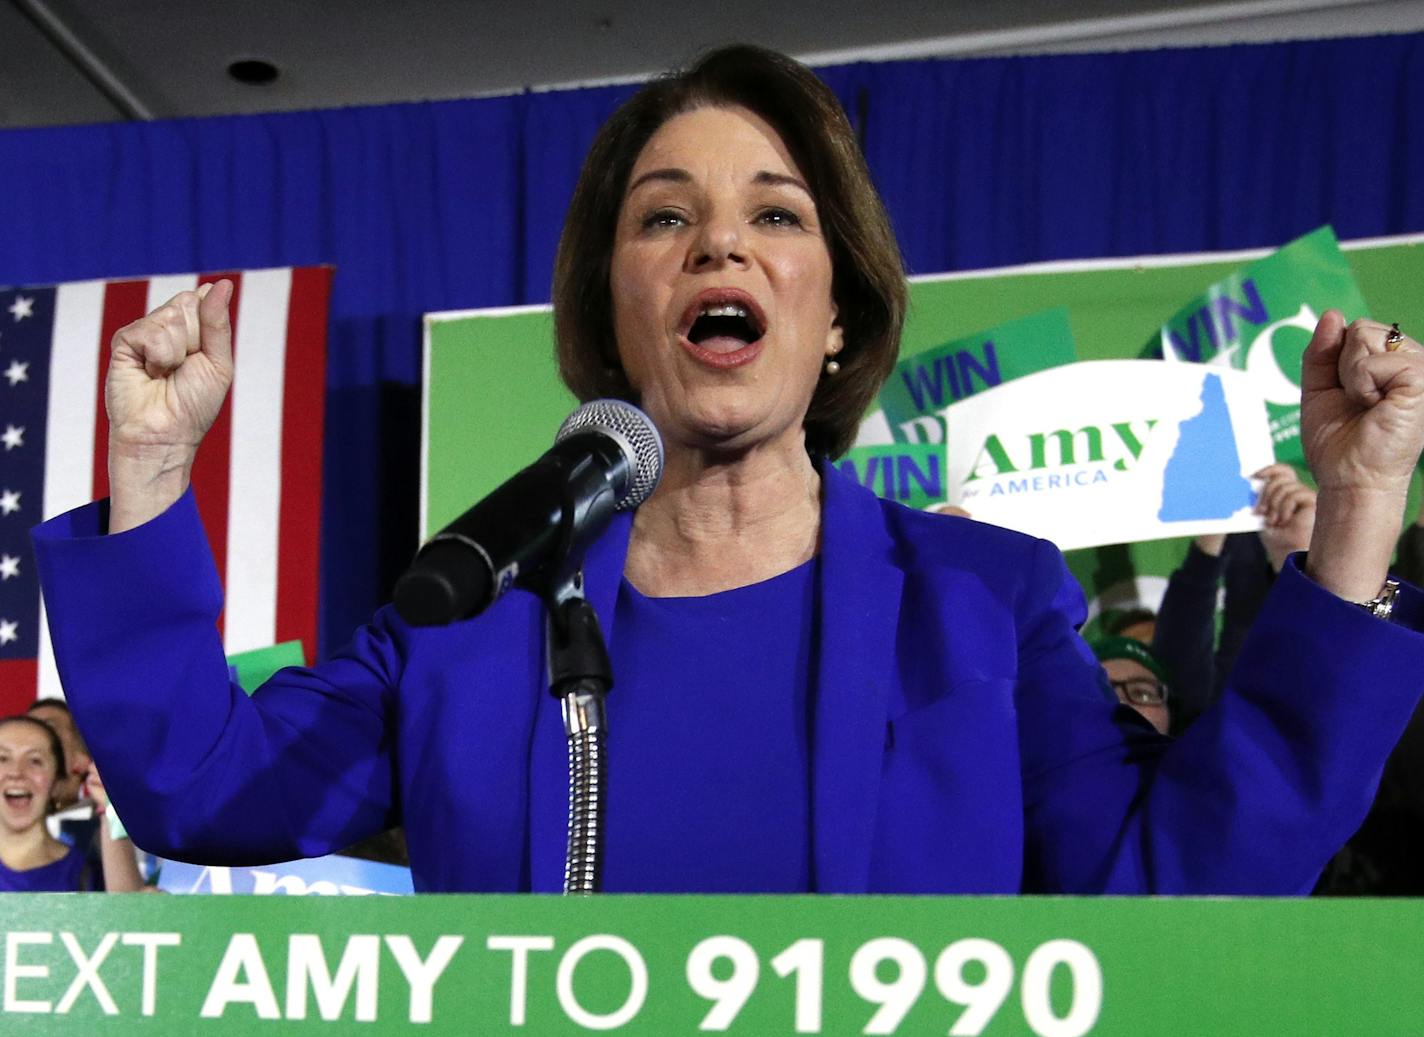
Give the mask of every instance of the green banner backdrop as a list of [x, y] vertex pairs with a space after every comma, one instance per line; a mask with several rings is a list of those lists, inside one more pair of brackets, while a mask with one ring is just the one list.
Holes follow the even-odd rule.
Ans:
[[687, 1034], [701, 1030], [768, 1037], [798, 1034], [1114, 1035], [1179, 1034], [1419, 1034], [1424, 988], [1424, 901], [970, 898], [625, 896], [582, 899], [523, 896], [393, 898], [108, 896], [74, 894], [5, 897], [1, 1023], [5, 1033], [225, 1034], [419, 1031], [440, 1034]]
[[[555, 429], [576, 403], [557, 380], [552, 353], [552, 320], [547, 306], [428, 315], [426, 326], [421, 536], [430, 535], [549, 446]], [[930, 351], [988, 328], [1064, 306], [1081, 360], [1134, 358], [1186, 304], [1268, 251], [1071, 262], [916, 278], [911, 282], [911, 308], [902, 343], [903, 359]], [[1165, 540], [1072, 552], [1068, 562], [1090, 598], [1090, 619], [1084, 634], [1094, 637], [1100, 612], [1155, 599], [1186, 549], [1183, 541]], [[1361, 291], [1372, 314], [1418, 332], [1424, 325], [1424, 237], [1342, 243]]]

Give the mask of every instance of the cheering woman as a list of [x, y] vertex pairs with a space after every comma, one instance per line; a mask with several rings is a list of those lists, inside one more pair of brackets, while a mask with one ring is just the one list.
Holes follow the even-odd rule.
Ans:
[[[771, 51], [734, 46], [644, 87], [598, 133], [571, 203], [556, 265], [554, 299], [560, 373], [579, 398], [617, 396], [641, 405], [662, 432], [668, 461], [660, 488], [634, 514], [618, 517], [586, 558], [586, 588], [608, 635], [613, 666], [605, 887], [611, 891], [1303, 893], [1369, 807], [1375, 777], [1420, 694], [1399, 675], [1424, 672], [1417, 593], [1386, 584], [1386, 569], [1424, 433], [1424, 351], [1381, 324], [1324, 316], [1304, 360], [1303, 437], [1320, 491], [1313, 543], [1282, 572], [1222, 700], [1175, 743], [1114, 701], [1077, 630], [1083, 599], [1053, 545], [966, 519], [907, 511], [839, 477], [833, 466], [894, 363], [907, 294], [897, 248], [844, 113], [812, 72]], [[182, 860], [234, 864], [324, 853], [403, 822], [418, 890], [557, 891], [563, 878], [565, 741], [556, 703], [544, 692], [541, 602], [515, 590], [475, 620], [415, 630], [384, 609], [339, 654], [313, 669], [283, 671], [250, 699], [229, 682], [215, 623], [223, 602], [188, 484], [194, 455], [232, 380], [227, 283], [184, 294], [115, 335], [107, 385], [111, 499], [50, 521], [36, 535], [53, 642], [67, 693], [118, 809], [140, 846]]]

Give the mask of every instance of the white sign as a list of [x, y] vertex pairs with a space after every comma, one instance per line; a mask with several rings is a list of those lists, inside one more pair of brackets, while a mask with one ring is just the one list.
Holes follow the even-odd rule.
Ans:
[[159, 889], [174, 894], [339, 895], [410, 895], [414, 892], [410, 868], [336, 854], [256, 867], [201, 866], [168, 860], [163, 862], [159, 874]]
[[946, 408], [949, 502], [964, 507], [974, 518], [1049, 539], [1063, 550], [1207, 533], [1255, 530], [1262, 526], [1253, 510], [1257, 488], [1250, 476], [1275, 460], [1260, 385], [1247, 373], [1223, 368], [1145, 360], [1112, 360], [1075, 363], [1018, 378]]

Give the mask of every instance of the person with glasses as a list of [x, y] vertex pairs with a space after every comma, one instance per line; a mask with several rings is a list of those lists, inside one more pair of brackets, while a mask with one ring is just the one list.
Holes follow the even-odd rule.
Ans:
[[1169, 689], [1166, 671], [1145, 644], [1130, 637], [1112, 636], [1095, 642], [1092, 647], [1107, 677], [1108, 683], [1118, 701], [1139, 713], [1160, 733], [1167, 734], [1170, 726]]

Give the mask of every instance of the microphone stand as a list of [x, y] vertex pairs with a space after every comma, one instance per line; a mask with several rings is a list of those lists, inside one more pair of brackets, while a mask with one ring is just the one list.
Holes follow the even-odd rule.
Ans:
[[[606, 719], [604, 700], [613, 683], [612, 669], [596, 612], [584, 593], [582, 558], [605, 522], [590, 521], [598, 515], [611, 516], [617, 497], [611, 487], [581, 500], [573, 489], [575, 478], [566, 482], [562, 509], [563, 521], [553, 562], [538, 579], [546, 611], [546, 667], [550, 692], [561, 704], [568, 747], [569, 769], [569, 806], [564, 895], [586, 895], [601, 892], [606, 798]], [[592, 472], [592, 461], [585, 461], [578, 467]]]
[[546, 597], [546, 663], [550, 693], [561, 703], [568, 748], [569, 770], [569, 813], [564, 885], [564, 894], [584, 895], [601, 892], [605, 812], [606, 717], [603, 699], [612, 685], [612, 671], [595, 611], [582, 592], [582, 573], [576, 573], [556, 593]]

